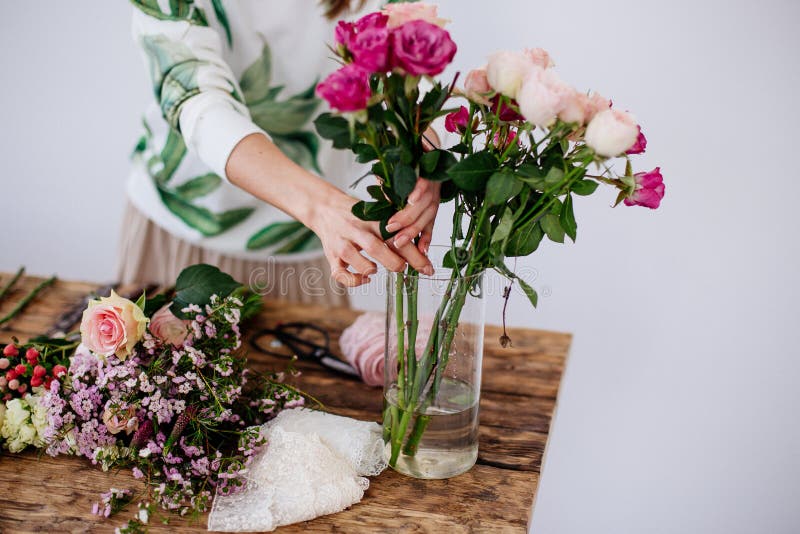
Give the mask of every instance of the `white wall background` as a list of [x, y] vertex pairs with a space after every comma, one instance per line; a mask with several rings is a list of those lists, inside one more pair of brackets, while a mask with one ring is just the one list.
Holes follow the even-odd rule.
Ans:
[[[635, 111], [651, 142], [641, 168], [661, 166], [668, 186], [662, 209], [609, 208], [612, 197], [584, 199], [578, 204], [578, 246], [549, 244], [522, 266], [538, 270], [537, 285], [552, 292], [534, 313], [518, 294], [511, 304], [511, 324], [575, 332], [575, 338], [533, 522], [536, 533], [788, 533], [800, 531], [800, 430], [796, 408], [800, 402], [799, 245], [796, 203], [800, 195], [794, 136], [800, 116], [796, 95], [800, 82], [799, 2], [581, 0], [558, 2], [512, 0], [490, 3], [441, 1], [460, 49], [455, 66], [463, 70], [481, 63], [493, 49], [543, 46], [550, 50], [563, 77], [579, 87], [595, 89], [614, 99], [615, 105]], [[0, 126], [0, 271], [26, 264], [30, 272], [96, 280], [111, 280], [128, 154], [138, 134], [138, 115], [148, 97], [148, 84], [128, 31], [128, 3], [87, 0], [83, 2], [7, 3], [0, 21], [0, 102], [3, 110]], [[490, 319], [497, 322], [499, 303], [490, 305]], [[359, 298], [360, 305], [377, 306], [375, 298]]]

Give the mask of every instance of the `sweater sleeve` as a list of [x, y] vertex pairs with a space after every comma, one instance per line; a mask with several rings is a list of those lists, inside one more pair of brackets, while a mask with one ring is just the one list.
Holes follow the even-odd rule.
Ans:
[[170, 126], [181, 134], [188, 149], [193, 151], [215, 173], [227, 180], [225, 169], [229, 156], [237, 144], [248, 135], [258, 133], [270, 137], [252, 121], [233, 72], [223, 58], [223, 38], [217, 31], [209, 26], [206, 13], [197, 2], [190, 0], [132, 0], [134, 7], [132, 29], [134, 40], [142, 48], [148, 64], [153, 90], [163, 116]]

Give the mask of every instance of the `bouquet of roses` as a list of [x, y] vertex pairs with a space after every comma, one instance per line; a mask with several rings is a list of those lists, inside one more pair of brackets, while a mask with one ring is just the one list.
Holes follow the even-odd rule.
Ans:
[[[144, 479], [147, 490], [138, 514], [124, 527], [131, 531], [141, 529], [157, 506], [183, 515], [207, 510], [215, 491], [224, 494], [238, 491], [249, 461], [265, 443], [257, 427], [285, 407], [304, 404], [304, 396], [277, 376], [250, 373], [240, 352], [242, 322], [258, 310], [262, 301], [233, 279], [210, 265], [195, 265], [182, 271], [173, 290], [150, 298], [143, 294], [135, 303], [114, 293], [90, 302], [82, 317], [79, 339], [34, 339], [28, 345], [7, 344], [0, 365], [8, 369], [1, 389], [7, 391], [2, 436], [9, 451], [18, 452], [27, 445], [42, 448], [50, 455], [69, 454], [84, 456], [104, 469], [130, 467], [135, 478]], [[94, 512], [107, 517], [137, 497], [132, 490], [112, 489], [95, 505]], [[22, 353], [27, 363], [15, 362]]]
[[[353, 23], [339, 22], [334, 50], [343, 66], [320, 84], [317, 91], [336, 112], [321, 115], [316, 122], [318, 132], [339, 148], [352, 150], [360, 162], [372, 164], [371, 171], [380, 181], [367, 189], [373, 200], [355, 204], [352, 212], [361, 219], [379, 222], [386, 239], [393, 237], [385, 228], [394, 214], [404, 207], [419, 175], [441, 184], [441, 201], [454, 203], [453, 231], [445, 266], [451, 268], [451, 278], [433, 322], [433, 329], [421, 354], [416, 353], [418, 275], [411, 267], [396, 279], [397, 381], [399, 407], [384, 415], [385, 432], [391, 444], [390, 465], [395, 466], [400, 450], [413, 457], [428, 420], [424, 412], [436, 397], [466, 296], [473, 290], [476, 274], [492, 268], [520, 285], [535, 307], [538, 293], [507, 266], [506, 258], [532, 255], [544, 237], [559, 243], [577, 239], [573, 197], [592, 195], [600, 184], [618, 189], [617, 203], [658, 208], [665, 191], [659, 168], [634, 174], [631, 157], [645, 151], [646, 140], [633, 116], [598, 94], [580, 92], [560, 78], [548, 53], [540, 48], [518, 52], [499, 52], [491, 56], [487, 66], [469, 72], [464, 87], [434, 79], [452, 60], [457, 49], [434, 6], [420, 3], [392, 4]], [[460, 136], [458, 142], [448, 148], [427, 150], [423, 133], [436, 118], [444, 116], [447, 130]], [[618, 174], [613, 164], [621, 159], [624, 171]], [[465, 104], [446, 108], [456, 97]], [[501, 341], [505, 345], [510, 341], [505, 333]]]

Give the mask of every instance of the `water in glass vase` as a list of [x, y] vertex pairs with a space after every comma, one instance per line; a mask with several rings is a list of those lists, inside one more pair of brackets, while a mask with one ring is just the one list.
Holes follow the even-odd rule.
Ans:
[[[416, 452], [412, 455], [403, 447], [393, 468], [400, 472], [414, 477], [428, 479], [439, 479], [452, 477], [467, 471], [475, 464], [478, 453], [478, 403], [472, 386], [464, 382], [450, 378], [443, 378], [437, 397], [437, 402], [426, 408], [422, 414], [429, 419], [418, 445]], [[395, 409], [397, 414], [404, 414], [397, 402], [397, 390], [396, 385], [388, 390], [384, 397], [384, 413], [389, 409]], [[413, 429], [415, 420], [421, 415], [416, 412], [411, 420], [403, 440], [404, 445]], [[391, 442], [385, 444], [385, 455], [388, 461], [391, 455]]]

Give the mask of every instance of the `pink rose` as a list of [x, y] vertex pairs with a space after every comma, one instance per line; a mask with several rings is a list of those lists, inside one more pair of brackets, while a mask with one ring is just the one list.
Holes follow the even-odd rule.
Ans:
[[587, 122], [592, 120], [597, 114], [610, 108], [612, 104], [611, 101], [599, 94], [595, 93], [590, 96], [588, 100], [586, 120]]
[[358, 31], [350, 42], [349, 49], [353, 56], [354, 63], [372, 72], [377, 72], [386, 71], [389, 52], [389, 31], [385, 28], [372, 28], [362, 31]]
[[654, 209], [658, 208], [665, 193], [665, 187], [663, 183], [663, 178], [660, 172], [660, 166], [648, 172], [634, 174], [635, 188], [632, 194], [624, 200], [625, 206], [631, 206], [638, 205]]
[[487, 97], [492, 91], [488, 81], [486, 66], [478, 69], [474, 69], [469, 72], [465, 80], [465, 93], [468, 98], [473, 101], [488, 106], [490, 102]]
[[517, 138], [517, 132], [514, 130], [510, 130], [506, 138], [504, 144], [500, 136], [500, 132], [497, 132], [494, 137], [494, 144], [497, 149], [502, 150], [507, 149], [515, 140], [519, 146], [519, 141]]
[[641, 126], [638, 126], [638, 136], [636, 141], [630, 149], [626, 151], [626, 154], [631, 155], [640, 154], [645, 152], [647, 145], [647, 140], [641, 130]]
[[512, 99], [516, 99], [523, 81], [533, 66], [528, 56], [524, 53], [520, 52], [501, 51], [495, 53], [490, 56], [487, 66], [487, 80], [491, 87], [496, 91]]
[[562, 107], [558, 114], [559, 119], [567, 123], [574, 123], [582, 126], [585, 122], [587, 118], [589, 110], [589, 96], [576, 90], [572, 90], [569, 94], [566, 95], [562, 101]]
[[345, 47], [349, 47], [351, 41], [355, 36], [355, 24], [344, 21], [339, 21], [335, 29], [335, 41], [336, 43]]
[[587, 146], [593, 149], [598, 155], [606, 157], [616, 157], [626, 152], [636, 143], [639, 132], [635, 118], [629, 113], [615, 109], [607, 109], [597, 114], [589, 123], [584, 138]]
[[439, 75], [452, 60], [457, 50], [457, 46], [452, 40], [448, 32], [437, 26], [422, 20], [412, 20], [395, 29], [390, 33], [391, 51], [391, 66], [401, 69], [410, 75]]
[[102, 418], [103, 422], [108, 430], [112, 434], [116, 434], [124, 430], [129, 435], [138, 428], [138, 419], [135, 415], [136, 412], [135, 407], [131, 406], [124, 410], [110, 408], [106, 408], [103, 413]]
[[88, 308], [84, 312], [80, 328], [83, 344], [96, 354], [105, 357], [115, 354], [119, 359], [124, 360], [132, 351], [143, 335], [148, 321], [143, 312], [136, 304], [119, 296], [112, 289], [111, 296], [89, 302]]
[[433, 5], [422, 2], [401, 3], [389, 4], [382, 11], [388, 18], [387, 28], [393, 29], [412, 21], [424, 21], [442, 28], [448, 21], [438, 17], [438, 7]]
[[522, 84], [518, 94], [518, 101], [522, 115], [531, 123], [537, 126], [547, 127], [552, 125], [570, 98], [574, 97], [575, 90], [561, 80], [553, 70], [546, 70], [539, 67], [532, 67]]
[[531, 49], [527, 49], [523, 52], [528, 58], [530, 62], [534, 65], [544, 69], [550, 68], [554, 66], [554, 64], [548, 52], [541, 48], [535, 48]]
[[351, 64], [339, 69], [331, 74], [317, 86], [316, 94], [326, 100], [332, 108], [345, 112], [362, 110], [367, 106], [371, 93], [369, 82], [370, 73], [359, 65]]
[[355, 28], [357, 32], [361, 32], [372, 29], [381, 28], [386, 28], [389, 18], [387, 15], [381, 12], [373, 12], [361, 17], [355, 24]]
[[469, 118], [469, 112], [465, 106], [461, 106], [458, 111], [448, 114], [445, 119], [445, 128], [448, 132], [457, 133], [466, 131]]
[[170, 305], [166, 305], [161, 308], [153, 315], [149, 324], [149, 330], [152, 335], [164, 342], [176, 346], [182, 346], [188, 335], [189, 331], [188, 326], [190, 321], [181, 319], [175, 316], [170, 310]]

